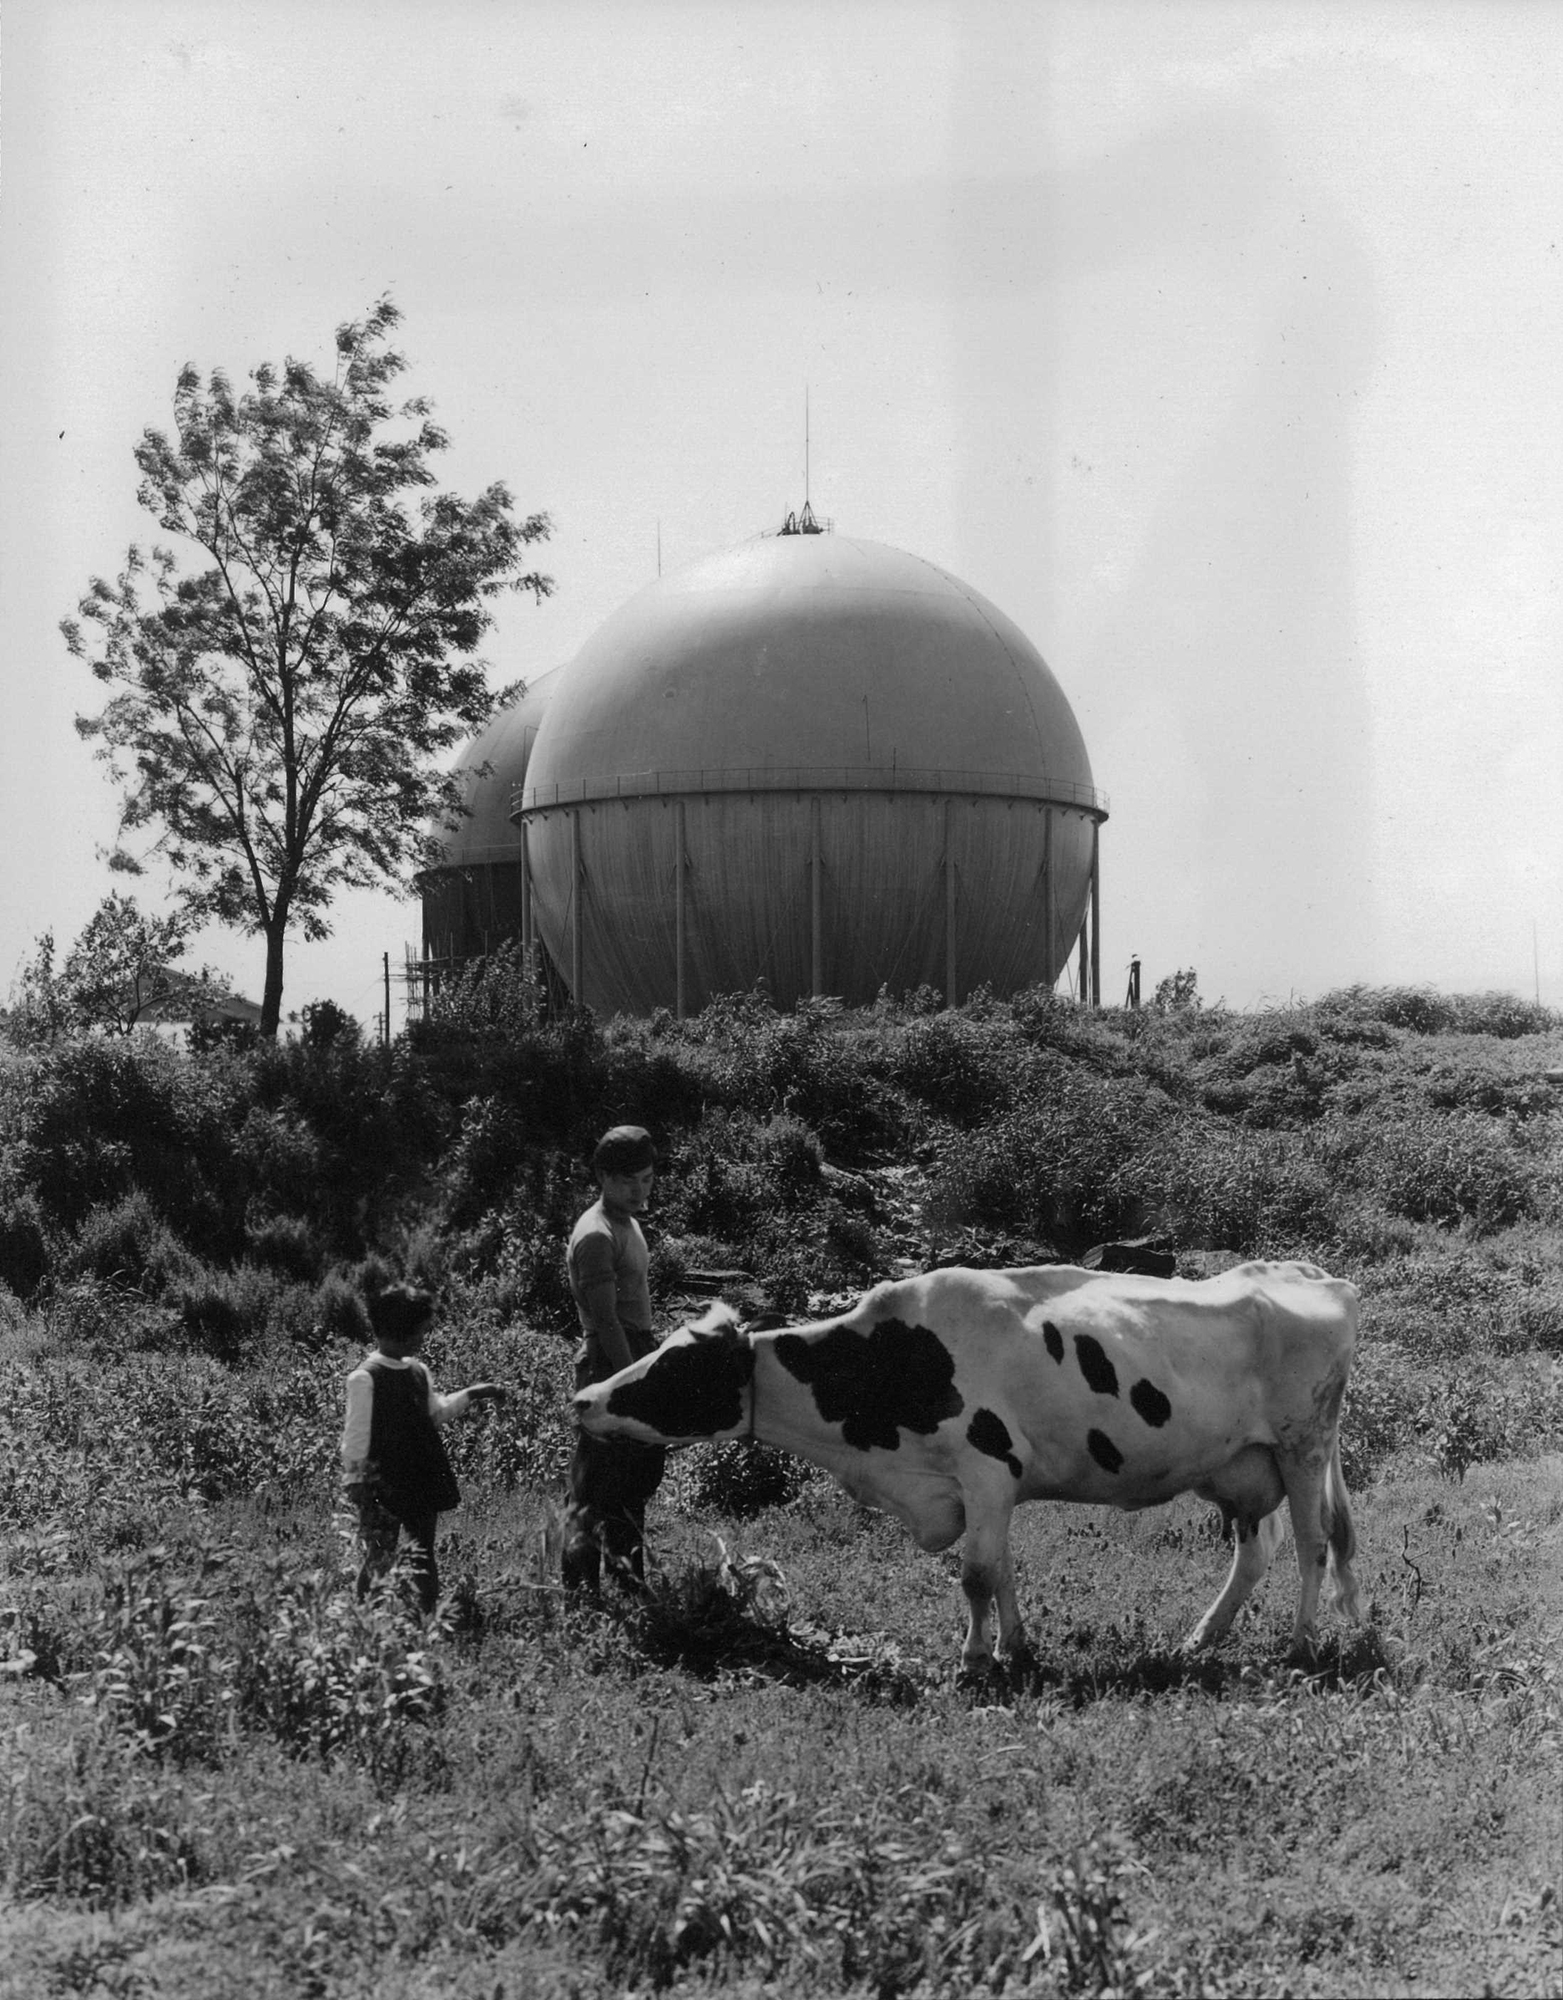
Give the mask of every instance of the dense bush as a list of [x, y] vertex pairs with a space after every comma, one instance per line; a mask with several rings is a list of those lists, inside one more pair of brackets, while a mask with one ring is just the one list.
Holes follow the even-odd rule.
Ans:
[[159, 1299], [194, 1272], [196, 1261], [157, 1212], [145, 1192], [138, 1188], [115, 1202], [90, 1209], [60, 1251], [55, 1268], [64, 1280], [95, 1278]]
[[1389, 1132], [1377, 1149], [1378, 1186], [1388, 1207], [1412, 1220], [1450, 1226], [1468, 1223], [1480, 1233], [1489, 1233], [1538, 1213], [1543, 1197], [1536, 1161], [1505, 1129], [1484, 1118], [1461, 1114], [1424, 1126], [1406, 1127]]
[[[1346, 989], [1318, 1003], [1239, 1015], [1219, 1007], [1096, 1013], [1040, 991], [943, 1012], [929, 993], [851, 1013], [822, 1000], [781, 1015], [761, 993], [722, 999], [693, 1020], [599, 1021], [581, 1010], [546, 1013], [514, 954], [501, 954], [433, 997], [428, 1016], [389, 1052], [364, 1046], [345, 1018], [312, 1015], [299, 1042], [185, 1054], [154, 1040], [78, 1041], [14, 1056], [0, 1073], [0, 1279], [85, 1338], [184, 1343], [230, 1359], [257, 1353], [279, 1332], [296, 1341], [366, 1338], [358, 1262], [372, 1253], [474, 1312], [568, 1334], [575, 1324], [562, 1269], [568, 1230], [595, 1192], [587, 1165], [592, 1140], [612, 1121], [647, 1123], [661, 1149], [650, 1235], [659, 1301], [674, 1301], [692, 1270], [740, 1270], [739, 1304], [799, 1311], [882, 1276], [894, 1261], [1027, 1261], [1149, 1232], [1186, 1251], [1310, 1255], [1350, 1268], [1410, 1257], [1428, 1230], [1483, 1241], [1563, 1217], [1554, 1092], [1544, 1080], [1553, 1016], [1495, 995], [1455, 999], [1415, 989]], [[1538, 1294], [1510, 1302], [1515, 1345], [1556, 1340], [1557, 1304]]]
[[46, 1221], [36, 1197], [29, 1188], [8, 1190], [0, 1182], [0, 1282], [22, 1299], [30, 1298], [50, 1269], [50, 1251]]
[[242, 1240], [244, 1189], [232, 1142], [244, 1076], [235, 1066], [197, 1064], [152, 1037], [125, 1039], [82, 1037], [40, 1053], [27, 1070], [7, 1075], [23, 1100], [22, 1134], [15, 1172], [35, 1190], [41, 1209], [58, 1223], [77, 1225], [89, 1211], [137, 1194], [176, 1226], [185, 1241], [207, 1254], [226, 1255]]
[[1426, 987], [1368, 987], [1359, 985], [1330, 992], [1318, 1004], [1325, 1013], [1364, 1022], [1378, 1022], [1419, 1035], [1455, 1033], [1508, 1039], [1557, 1032], [1560, 1018], [1553, 1010], [1500, 991], [1468, 995], [1447, 995]]
[[931, 1175], [931, 1204], [942, 1217], [1021, 1230], [1055, 1244], [1061, 1254], [1071, 1255], [1107, 1238], [1159, 1230], [1166, 1196], [1165, 1161], [1172, 1143], [1172, 1107], [1162, 1095], [1135, 1080], [1106, 1077], [1064, 1066], [1055, 1059], [1028, 1090], [1025, 1098], [991, 1122], [950, 1137]]

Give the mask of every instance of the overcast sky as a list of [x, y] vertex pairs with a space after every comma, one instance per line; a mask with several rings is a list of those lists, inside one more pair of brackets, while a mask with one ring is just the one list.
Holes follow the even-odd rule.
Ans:
[[[56, 633], [90, 580], [155, 532], [135, 506], [132, 448], [144, 426], [167, 427], [179, 366], [245, 372], [289, 352], [329, 366], [332, 329], [389, 291], [403, 310], [408, 392], [428, 394], [452, 440], [441, 480], [469, 497], [495, 478], [558, 524], [542, 557], [558, 596], [507, 602], [488, 649], [497, 683], [558, 665], [634, 591], [665, 570], [773, 527], [804, 498], [804, 392], [811, 408], [811, 500], [841, 531], [922, 554], [991, 597], [1039, 645], [1072, 702], [1113, 815], [1103, 834], [1104, 995], [1116, 998], [1132, 951], [1148, 982], [1192, 964], [1207, 998], [1248, 1006], [1358, 981], [1506, 989], [1563, 1001], [1563, 4], [1498, 0], [1171, 0], [873, 5], [851, 0], [597, 6], [574, 0], [183, 0], [6, 0], [0, 49], [0, 440], [0, 992], [41, 930], [71, 938], [106, 891], [115, 799], [71, 724], [101, 693]], [[285, 1009], [328, 994], [367, 1020], [379, 1004], [381, 955], [418, 936], [417, 904], [368, 895], [343, 901], [332, 942], [291, 948]], [[258, 998], [260, 943], [214, 933], [200, 951]]]

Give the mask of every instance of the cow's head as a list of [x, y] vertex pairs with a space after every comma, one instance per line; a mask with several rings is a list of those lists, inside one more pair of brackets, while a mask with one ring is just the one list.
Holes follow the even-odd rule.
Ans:
[[592, 1435], [674, 1444], [741, 1436], [749, 1429], [754, 1353], [731, 1308], [720, 1305], [712, 1307], [700, 1320], [677, 1331], [647, 1357], [574, 1396], [574, 1411], [583, 1428]]

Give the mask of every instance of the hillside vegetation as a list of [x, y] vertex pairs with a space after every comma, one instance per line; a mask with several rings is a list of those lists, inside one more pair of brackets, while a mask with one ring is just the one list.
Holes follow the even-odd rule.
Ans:
[[[1353, 989], [1292, 1009], [1088, 1012], [1041, 992], [939, 1012], [930, 994], [855, 1012], [735, 998], [686, 1023], [537, 1019], [515, 963], [502, 957], [450, 990], [388, 1051], [326, 1005], [287, 1046], [82, 1037], [0, 1053], [0, 1666], [11, 1749], [0, 1825], [0, 1992], [182, 1994], [1035, 1993], [1559, 1993], [1559, 1552], [1563, 1545], [1563, 1228], [1563, 1019], [1505, 996]], [[1365, 1324], [1343, 1434], [1374, 1621], [1357, 1635], [1332, 1626], [1316, 1673], [1278, 1669], [1292, 1600], [1291, 1553], [1220, 1654], [1188, 1662], [1175, 1649], [1224, 1567], [1206, 1510], [1022, 1509], [1014, 1539], [1036, 1666], [979, 1689], [952, 1682], [959, 1603], [953, 1558], [930, 1558], [795, 1461], [735, 1445], [681, 1453], [652, 1515], [659, 1570], [647, 1600], [571, 1605], [553, 1587], [570, 1347], [562, 1242], [593, 1191], [583, 1163], [598, 1132], [624, 1119], [651, 1126], [663, 1155], [651, 1226], [654, 1293], [669, 1320], [717, 1287], [750, 1311], [814, 1312], [899, 1269], [1073, 1259], [1106, 1240], [1150, 1235], [1197, 1276], [1252, 1256], [1307, 1256], [1359, 1285]], [[352, 1600], [349, 1523], [332, 1509], [342, 1379], [365, 1339], [364, 1286], [391, 1272], [439, 1292], [438, 1380], [504, 1379], [514, 1400], [454, 1437], [466, 1504], [445, 1523], [446, 1604], [433, 1628], [409, 1625], [395, 1598]]]

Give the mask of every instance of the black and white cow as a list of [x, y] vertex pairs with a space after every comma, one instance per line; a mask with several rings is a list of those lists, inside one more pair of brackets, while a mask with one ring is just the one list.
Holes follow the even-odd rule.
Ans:
[[1217, 1640], [1267, 1569], [1283, 1534], [1278, 1508], [1287, 1501], [1302, 1575], [1292, 1647], [1310, 1648], [1327, 1561], [1345, 1614], [1361, 1621], [1351, 1564], [1356, 1540], [1337, 1447], [1340, 1410], [1355, 1347], [1358, 1311], [1354, 1287], [1304, 1263], [1250, 1263], [1202, 1282], [1047, 1267], [996, 1272], [949, 1268], [877, 1286], [838, 1318], [746, 1335], [725, 1306], [673, 1335], [649, 1356], [574, 1398], [577, 1417], [589, 1432], [672, 1444], [752, 1436], [821, 1464], [861, 1501], [898, 1516], [924, 1550], [944, 1550], [964, 1534], [962, 1585], [971, 1612], [961, 1658], [969, 1668], [990, 1662], [989, 1608], [997, 1599], [1000, 1651], [1013, 1655], [1025, 1645], [1007, 1531], [1018, 1502], [1049, 1498], [1140, 1510], [1191, 1490], [1219, 1505], [1236, 1543], [1227, 1584], [1187, 1638], [1192, 1649]]

